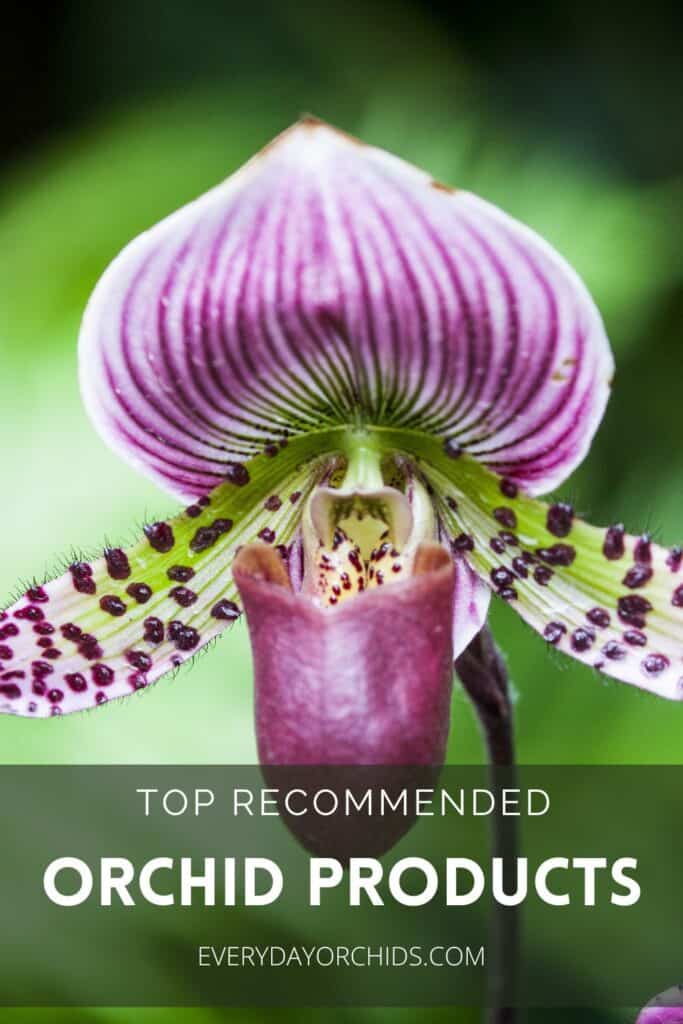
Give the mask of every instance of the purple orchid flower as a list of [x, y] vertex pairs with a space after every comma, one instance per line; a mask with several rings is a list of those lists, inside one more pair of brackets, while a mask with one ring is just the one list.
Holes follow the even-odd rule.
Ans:
[[675, 986], [653, 998], [640, 1013], [635, 1024], [683, 1024], [683, 986]]
[[598, 311], [577, 275], [544, 241], [485, 201], [437, 183], [420, 170], [310, 118], [302, 120], [219, 186], [132, 241], [107, 269], [88, 304], [80, 339], [81, 392], [96, 427], [120, 455], [188, 504], [171, 521], [150, 523], [132, 549], [109, 548], [94, 562], [74, 562], [62, 577], [35, 587], [0, 616], [0, 711], [38, 717], [82, 710], [145, 687], [180, 664], [246, 612], [254, 653], [258, 744], [263, 763], [441, 763], [446, 750], [453, 662], [485, 623], [491, 593], [511, 604], [548, 644], [612, 676], [669, 698], [682, 698], [683, 554], [625, 534], [621, 524], [602, 529], [587, 525], [567, 503], [543, 504], [534, 497], [559, 485], [586, 455], [606, 405], [614, 364]]

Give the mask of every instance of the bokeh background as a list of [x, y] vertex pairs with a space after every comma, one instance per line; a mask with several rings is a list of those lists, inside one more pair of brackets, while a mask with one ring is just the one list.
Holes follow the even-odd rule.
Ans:
[[[619, 365], [613, 398], [590, 457], [561, 493], [597, 523], [622, 519], [632, 531], [647, 529], [666, 544], [683, 540], [682, 288], [683, 134], [680, 129], [683, 23], [680, 6], [654, 3], [634, 11], [578, 3], [531, 6], [345, 0], [317, 6], [260, 0], [248, 5], [210, 0], [96, 0], [19, 6], [3, 14], [0, 234], [1, 601], [14, 594], [18, 580], [42, 575], [73, 553], [132, 538], [143, 520], [172, 511], [172, 502], [106, 450], [84, 416], [76, 384], [76, 337], [83, 306], [102, 269], [131, 237], [224, 177], [303, 111], [310, 111], [429, 169], [436, 178], [478, 192], [540, 231], [576, 266], [603, 312]], [[7, 718], [0, 721], [0, 763], [224, 763], [253, 761], [251, 666], [245, 627], [240, 625], [195, 664], [138, 697], [85, 716], [39, 722]], [[516, 686], [519, 759], [531, 763], [682, 763], [683, 707], [664, 703], [556, 657], [504, 607], [492, 619]], [[409, 1021], [415, 1011], [344, 1012], [183, 1011], [182, 1020], [202, 1022], [272, 1020]], [[175, 1011], [27, 1011], [7, 1011], [2, 1019], [170, 1023]], [[483, 756], [476, 725], [460, 689], [455, 689], [450, 761], [479, 762]], [[628, 1020], [632, 1015], [552, 1013], [553, 1023]], [[479, 1022], [478, 1011], [425, 1012], [424, 1020]]]

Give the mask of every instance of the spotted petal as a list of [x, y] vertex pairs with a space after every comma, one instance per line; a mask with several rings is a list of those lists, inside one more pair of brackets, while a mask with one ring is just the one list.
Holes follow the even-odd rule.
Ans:
[[683, 551], [677, 547], [666, 549], [652, 542], [648, 536], [636, 537], [626, 534], [621, 525], [598, 529], [579, 519], [567, 504], [548, 505], [524, 495], [510, 479], [500, 478], [466, 456], [454, 460], [431, 439], [396, 435], [392, 442], [420, 456], [420, 465], [433, 488], [442, 520], [458, 557], [464, 558], [497, 595], [507, 601], [550, 645], [613, 677], [673, 699], [683, 699]]
[[105, 272], [88, 306], [81, 335], [81, 381], [87, 407], [101, 433], [119, 452], [179, 496], [209, 492], [221, 479], [227, 462], [263, 451], [277, 438], [343, 424], [363, 423], [408, 428], [438, 436], [535, 493], [554, 487], [582, 459], [604, 411], [613, 365], [600, 317], [582, 283], [564, 260], [534, 233], [476, 196], [441, 186], [420, 170], [308, 118], [285, 133], [231, 178], [133, 241]]
[[82, 710], [141, 689], [184, 661], [231, 624], [241, 614], [230, 568], [238, 546], [255, 540], [276, 547], [285, 558], [300, 516], [300, 508], [316, 480], [314, 444], [304, 438], [243, 464], [227, 465], [224, 483], [170, 521], [149, 524], [142, 539], [129, 550], [109, 549], [97, 560], [76, 562], [60, 578], [32, 588], [13, 606], [0, 613], [0, 711], [37, 717]]

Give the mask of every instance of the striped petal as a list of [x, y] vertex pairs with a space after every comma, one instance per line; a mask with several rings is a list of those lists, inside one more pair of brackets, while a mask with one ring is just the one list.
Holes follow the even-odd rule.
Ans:
[[241, 614], [230, 568], [236, 552], [244, 544], [258, 539], [287, 560], [302, 506], [316, 480], [315, 445], [303, 438], [275, 452], [226, 467], [225, 482], [170, 521], [149, 524], [142, 539], [128, 550], [108, 549], [98, 560], [74, 562], [60, 578], [31, 588], [20, 600], [0, 614], [0, 712], [39, 717], [81, 710], [142, 689], [192, 656], [204, 645], [228, 627]]
[[453, 461], [434, 441], [418, 438], [413, 445], [427, 480], [431, 483], [440, 516], [457, 556], [466, 560], [497, 595], [508, 602], [550, 645], [606, 674], [670, 699], [683, 699], [683, 549], [666, 549], [653, 543], [647, 535], [636, 537], [626, 534], [621, 525], [598, 529], [577, 518], [568, 504], [547, 505], [524, 495], [509, 479], [500, 478], [466, 456]]
[[309, 118], [285, 133], [231, 178], [133, 241], [105, 272], [89, 303], [81, 334], [81, 380], [87, 408], [102, 434], [119, 452], [179, 496], [209, 492], [221, 479], [227, 463], [265, 450], [281, 437], [359, 422], [412, 429], [432, 434], [535, 493], [556, 485], [582, 459], [604, 411], [613, 364], [600, 318], [582, 283], [564, 261], [534, 233], [476, 196], [442, 187], [423, 172]]

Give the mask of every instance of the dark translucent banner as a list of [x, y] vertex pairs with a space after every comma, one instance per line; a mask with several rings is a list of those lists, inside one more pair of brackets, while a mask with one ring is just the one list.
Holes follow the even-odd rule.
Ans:
[[2, 840], [0, 847], [0, 905], [2, 916], [1, 1005], [261, 1005], [485, 1005], [494, 979], [502, 980], [509, 1006], [639, 1006], [683, 976], [683, 768], [520, 767], [515, 777], [502, 771], [492, 783], [484, 769], [328, 768], [262, 769], [238, 767], [37, 767], [0, 769]]

